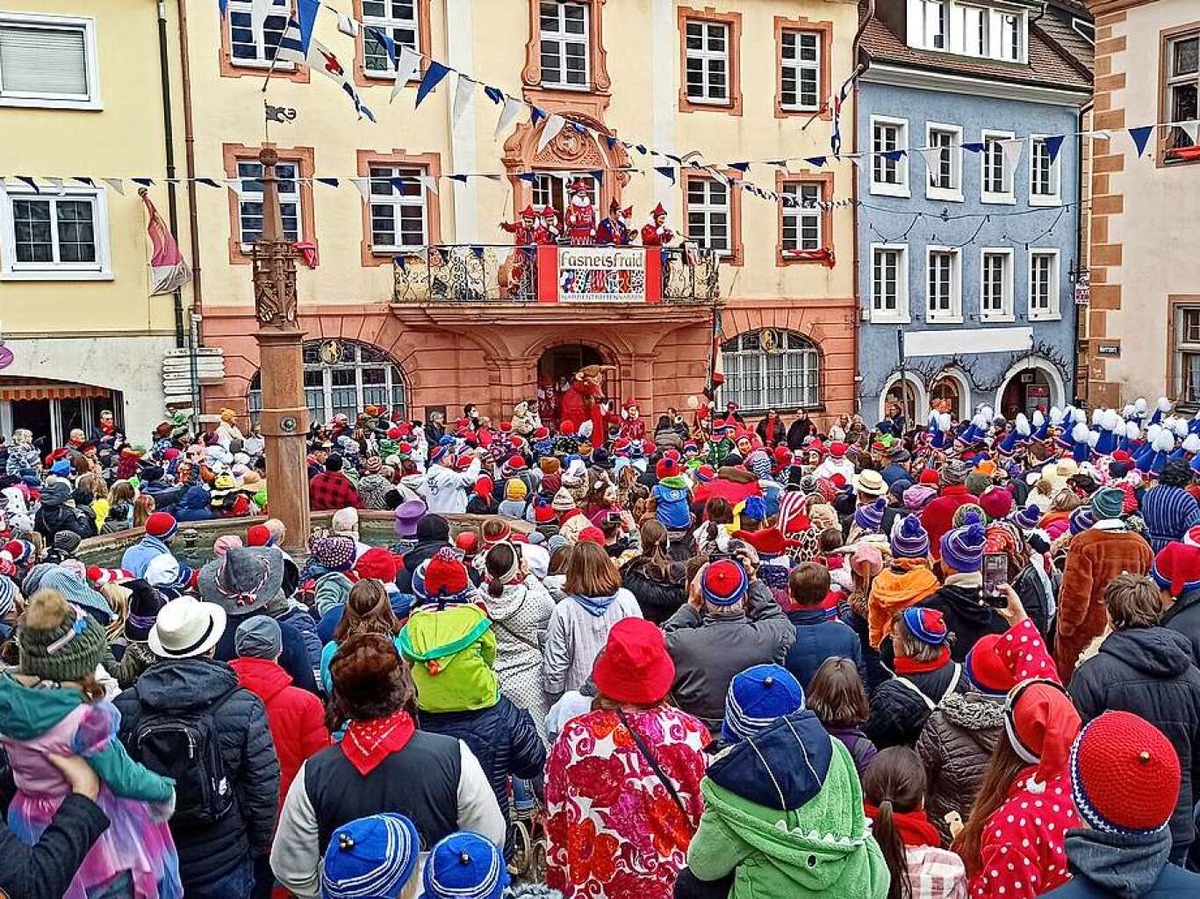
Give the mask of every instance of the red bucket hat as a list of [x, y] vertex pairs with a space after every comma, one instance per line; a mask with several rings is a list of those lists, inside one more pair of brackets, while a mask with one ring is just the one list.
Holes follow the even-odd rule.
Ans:
[[662, 631], [652, 623], [640, 618], [626, 618], [616, 623], [611, 630], [604, 650], [598, 657], [593, 668], [593, 680], [601, 694], [617, 702], [645, 705], [650, 705], [660, 701], [668, 694], [675, 677], [675, 666], [667, 651]]

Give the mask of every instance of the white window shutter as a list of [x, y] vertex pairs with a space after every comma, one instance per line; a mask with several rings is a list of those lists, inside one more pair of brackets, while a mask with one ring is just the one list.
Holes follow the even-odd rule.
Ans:
[[27, 95], [86, 99], [89, 95], [86, 37], [83, 29], [71, 28], [27, 27], [6, 23], [0, 26], [0, 92], [9, 95]]

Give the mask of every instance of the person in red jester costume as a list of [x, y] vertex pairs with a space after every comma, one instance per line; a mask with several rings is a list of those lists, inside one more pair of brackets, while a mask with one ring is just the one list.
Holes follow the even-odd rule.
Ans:
[[631, 440], [645, 440], [647, 431], [645, 421], [640, 416], [640, 410], [636, 400], [630, 398], [625, 402], [623, 419], [621, 423], [621, 436]]
[[565, 215], [565, 224], [569, 241], [572, 246], [590, 246], [595, 244], [597, 217], [595, 209], [591, 199], [589, 183], [582, 179], [578, 179], [570, 185], [571, 199]]
[[632, 214], [632, 207], [623, 210], [615, 197], [610, 204], [608, 216], [600, 222], [596, 229], [595, 236], [595, 242], [600, 245], [623, 246], [630, 246], [638, 235], [625, 223]]

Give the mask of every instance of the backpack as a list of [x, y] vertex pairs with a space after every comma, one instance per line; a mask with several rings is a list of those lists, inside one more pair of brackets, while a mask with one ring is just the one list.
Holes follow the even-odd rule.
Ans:
[[219, 709], [240, 688], [233, 688], [202, 709], [180, 713], [167, 711], [144, 716], [132, 736], [131, 755], [148, 769], [175, 781], [176, 803], [171, 823], [183, 825], [210, 825], [225, 818], [233, 808], [236, 800], [221, 751], [216, 716]]

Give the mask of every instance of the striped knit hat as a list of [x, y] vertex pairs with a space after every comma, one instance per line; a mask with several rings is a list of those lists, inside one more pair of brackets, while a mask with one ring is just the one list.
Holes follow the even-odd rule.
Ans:
[[386, 813], [358, 819], [338, 827], [334, 832], [325, 853], [321, 873], [321, 894], [324, 899], [390, 899], [399, 895], [413, 874], [420, 855], [420, 837], [412, 821], [399, 813]]
[[738, 563], [726, 559], [713, 562], [707, 566], [701, 580], [701, 590], [704, 600], [710, 605], [720, 607], [730, 607], [742, 600], [748, 588], [748, 577], [744, 568]]
[[854, 521], [856, 525], [865, 531], [878, 531], [882, 524], [887, 505], [886, 498], [880, 497], [870, 503], [858, 506], [854, 512]]
[[925, 608], [910, 607], [901, 613], [905, 625], [914, 638], [931, 646], [941, 646], [946, 642], [948, 633], [943, 614], [937, 610]]
[[1095, 516], [1091, 508], [1087, 506], [1080, 506], [1071, 512], [1068, 520], [1069, 530], [1072, 535], [1076, 535], [1091, 528], [1095, 523]]
[[1041, 520], [1043, 513], [1040, 507], [1034, 503], [1029, 504], [1015, 512], [1011, 517], [1014, 523], [1023, 530], [1030, 530], [1036, 528]]
[[424, 894], [427, 899], [500, 899], [510, 882], [507, 866], [499, 848], [480, 835], [465, 830], [445, 836], [431, 848], [424, 870]]
[[754, 736], [771, 725], [777, 719], [805, 709], [804, 689], [790, 672], [778, 665], [763, 664], [748, 668], [733, 677], [727, 694], [724, 720], [722, 726], [722, 740], [728, 744], [737, 743]]
[[890, 543], [892, 555], [897, 558], [921, 558], [927, 556], [930, 550], [930, 540], [928, 534], [921, 524], [919, 517], [915, 514], [906, 516], [901, 521], [899, 527], [894, 530], [891, 536]]
[[975, 572], [981, 569], [984, 549], [986, 541], [986, 530], [980, 521], [974, 520], [965, 526], [954, 529], [943, 536], [940, 543], [942, 561], [948, 566], [959, 573]]

